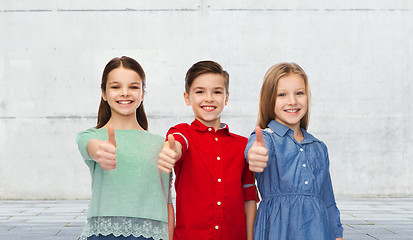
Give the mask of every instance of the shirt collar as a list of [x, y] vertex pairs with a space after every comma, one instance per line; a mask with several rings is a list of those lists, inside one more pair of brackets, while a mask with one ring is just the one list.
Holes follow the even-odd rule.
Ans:
[[300, 143], [302, 144], [306, 144], [318, 141], [318, 142], [321, 140], [319, 140], [313, 136], [313, 135], [309, 133], [304, 129], [301, 128], [302, 133], [303, 131], [304, 138], [302, 142]]
[[269, 128], [274, 132], [281, 137], [284, 137], [289, 130], [291, 130], [291, 129], [284, 125], [274, 120], [272, 120], [268, 125]]
[[[215, 132], [215, 130], [213, 127], [209, 127], [205, 125], [197, 119], [196, 119], [190, 124], [192, 125], [190, 126], [199, 131], [204, 132], [208, 131], [209, 128], [213, 129]], [[223, 123], [221, 123], [221, 128], [216, 131], [221, 131], [221, 130], [226, 132], [229, 133], [229, 128], [227, 124]]]
[[[281, 137], [284, 137], [290, 130], [291, 134], [291, 137], [293, 137], [293, 130], [292, 130], [288, 127], [274, 120], [272, 120], [268, 125], [269, 128], [274, 132]], [[305, 144], [310, 143], [315, 141], [319, 141], [319, 140], [305, 130], [306, 129], [301, 128], [304, 138], [301, 144]]]

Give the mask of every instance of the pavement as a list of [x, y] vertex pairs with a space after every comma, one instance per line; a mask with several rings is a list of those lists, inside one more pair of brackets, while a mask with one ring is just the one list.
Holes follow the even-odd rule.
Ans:
[[[19, 240], [23, 239], [36, 240], [74, 240], [78, 239], [82, 231], [86, 218], [87, 210], [89, 201], [85, 200], [65, 201], [14, 201], [2, 200], [0, 203], [0, 240]], [[335, 199], [341, 212], [341, 218], [344, 228], [344, 240], [373, 240], [377, 239], [384, 240], [413, 240], [413, 198], [339, 198]]]

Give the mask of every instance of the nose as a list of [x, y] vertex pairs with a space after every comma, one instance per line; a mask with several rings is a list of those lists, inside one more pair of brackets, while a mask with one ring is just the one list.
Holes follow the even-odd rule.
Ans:
[[293, 94], [292, 93], [289, 97], [288, 102], [289, 105], [295, 105], [297, 101], [296, 100], [296, 96]]
[[129, 96], [129, 90], [126, 86], [125, 88], [122, 88], [121, 96]]
[[212, 101], [213, 101], [212, 93], [208, 92], [205, 94], [205, 101], [211, 102]]

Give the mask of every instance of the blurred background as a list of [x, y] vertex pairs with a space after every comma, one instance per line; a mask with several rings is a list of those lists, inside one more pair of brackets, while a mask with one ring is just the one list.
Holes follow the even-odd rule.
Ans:
[[89, 199], [91, 180], [88, 169], [78, 152], [75, 140], [77, 133], [95, 125], [101, 91], [100, 84], [103, 68], [110, 59], [125, 55], [137, 59], [147, 74], [147, 86], [144, 104], [147, 112], [150, 131], [163, 136], [172, 124], [193, 121], [192, 109], [186, 106], [183, 99], [185, 72], [197, 61], [209, 59], [219, 62], [230, 74], [230, 98], [221, 120], [228, 124], [232, 132], [248, 137], [256, 123], [259, 90], [265, 73], [272, 64], [285, 61], [298, 63], [308, 73], [312, 94], [309, 132], [325, 142], [329, 149], [332, 179], [336, 196], [413, 196], [413, 18], [413, 2], [408, 0], [290, 1], [245, 0], [241, 1], [193, 0], [162, 1], [158, 0], [86, 1], [39, 0], [1, 0], [0, 5], [0, 199]]

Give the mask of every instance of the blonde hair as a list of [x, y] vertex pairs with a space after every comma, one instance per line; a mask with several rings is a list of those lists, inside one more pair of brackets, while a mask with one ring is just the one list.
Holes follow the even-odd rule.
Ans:
[[304, 81], [305, 85], [306, 93], [307, 97], [308, 109], [303, 117], [300, 122], [300, 128], [307, 129], [309, 123], [310, 101], [310, 90], [308, 82], [308, 78], [306, 74], [302, 68], [298, 64], [294, 63], [278, 63], [280, 64], [273, 65], [267, 72], [264, 77], [264, 80], [260, 92], [259, 107], [258, 120], [257, 124], [260, 128], [265, 129], [270, 122], [276, 118], [275, 111], [274, 111], [276, 100], [278, 83], [280, 78], [292, 74], [296, 74], [302, 77]]

